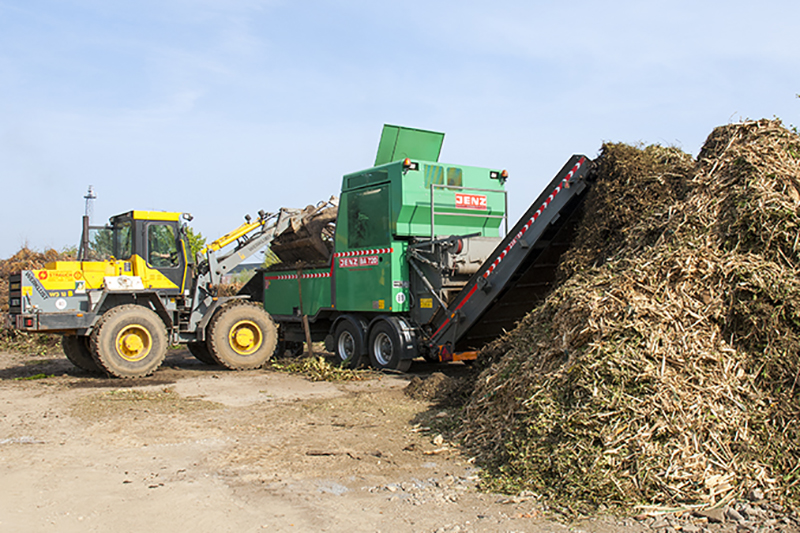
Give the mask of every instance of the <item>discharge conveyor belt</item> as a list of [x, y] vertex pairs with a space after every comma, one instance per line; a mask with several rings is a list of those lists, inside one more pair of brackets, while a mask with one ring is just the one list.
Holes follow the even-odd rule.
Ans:
[[547, 294], [555, 281], [556, 269], [560, 256], [570, 245], [582, 202], [589, 184], [588, 177], [592, 168], [592, 161], [584, 155], [574, 155], [570, 159], [521, 218], [448, 307], [449, 312], [440, 314], [435, 322], [430, 344], [443, 360], [449, 360], [452, 353], [479, 349], [514, 326], [521, 319]]

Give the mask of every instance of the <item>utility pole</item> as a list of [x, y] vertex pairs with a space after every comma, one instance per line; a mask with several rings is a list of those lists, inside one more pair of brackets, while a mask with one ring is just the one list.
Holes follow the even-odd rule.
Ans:
[[89, 185], [88, 190], [86, 194], [83, 198], [85, 199], [85, 211], [84, 216], [90, 217], [89, 218], [90, 223], [93, 210], [92, 200], [95, 200], [97, 197], [93, 189], [93, 185]]
[[87, 193], [83, 198], [85, 199], [85, 211], [83, 217], [82, 224], [83, 228], [81, 240], [78, 253], [78, 260], [81, 261], [88, 259], [89, 230], [93, 207], [92, 201], [97, 198], [92, 185], [89, 185]]

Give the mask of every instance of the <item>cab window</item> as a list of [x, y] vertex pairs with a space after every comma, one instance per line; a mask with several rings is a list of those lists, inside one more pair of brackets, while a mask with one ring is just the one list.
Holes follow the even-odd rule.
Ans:
[[373, 246], [381, 246], [387, 244], [391, 238], [391, 230], [389, 216], [389, 192], [387, 184], [381, 187], [348, 193], [347, 210], [349, 235], [347, 244], [349, 248], [361, 248]]
[[148, 224], [147, 237], [148, 235], [148, 261], [152, 266], [159, 267], [177, 267], [179, 264], [175, 230], [171, 224]]
[[87, 250], [85, 252], [85, 259], [91, 261], [106, 261], [114, 257], [113, 244], [113, 230], [109, 227], [89, 227], [89, 234]]
[[113, 231], [114, 245], [113, 243], [114, 254], [118, 260], [128, 260], [132, 255], [132, 236], [133, 238], [132, 223], [130, 220], [127, 220], [116, 223]]

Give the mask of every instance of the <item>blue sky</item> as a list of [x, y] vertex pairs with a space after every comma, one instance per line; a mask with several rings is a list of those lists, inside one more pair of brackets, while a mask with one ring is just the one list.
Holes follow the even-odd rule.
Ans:
[[238, 225], [245, 214], [284, 206], [302, 207], [338, 193], [342, 175], [371, 166], [384, 122], [446, 132], [441, 161], [508, 169], [510, 212], [516, 219], [573, 152], [594, 157], [604, 141], [674, 145], [696, 155], [713, 127], [746, 118], [781, 117], [786, 124], [800, 124], [800, 3], [785, 1], [670, 2], [418, 1], [141, 0], [134, 2], [103, 0], [0, 0], [0, 170], [3, 204], [0, 208], [0, 257], [7, 257], [26, 243], [36, 249], [77, 245], [87, 185], [95, 187], [94, 224], [130, 209], [189, 211], [196, 217], [192, 226], [211, 240]]

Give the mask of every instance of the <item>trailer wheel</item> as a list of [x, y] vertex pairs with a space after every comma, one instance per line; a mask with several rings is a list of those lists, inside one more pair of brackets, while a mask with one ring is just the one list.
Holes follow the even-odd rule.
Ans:
[[96, 363], [108, 374], [122, 378], [132, 378], [150, 375], [160, 366], [165, 357], [167, 349], [167, 336], [164, 324], [154, 311], [138, 305], [128, 304], [114, 307], [106, 313], [91, 335], [91, 347]]
[[296, 341], [292, 342], [286, 342], [286, 349], [285, 351], [289, 353], [291, 357], [298, 357], [303, 355], [305, 351], [305, 343]]
[[208, 365], [216, 365], [217, 363], [211, 354], [206, 343], [204, 342], [190, 342], [186, 344], [189, 351], [197, 360]]
[[284, 331], [285, 325], [278, 326], [278, 338], [275, 350], [272, 357], [279, 359], [298, 357], [304, 353], [304, 343], [300, 341], [290, 341], [285, 339], [286, 332]]
[[274, 353], [277, 342], [277, 330], [269, 314], [259, 305], [237, 300], [217, 311], [211, 321], [207, 341], [210, 352], [216, 362], [230, 369], [239, 370], [260, 368]]
[[364, 329], [357, 318], [346, 316], [340, 320], [335, 329], [334, 336], [334, 351], [341, 366], [352, 369], [360, 367], [364, 361], [366, 353], [364, 338]]
[[81, 369], [91, 373], [102, 373], [101, 369], [95, 361], [90, 350], [89, 340], [86, 336], [64, 335], [61, 340], [62, 348], [66, 357], [72, 364]]
[[292, 341], [278, 340], [274, 354], [275, 357], [280, 358], [285, 358], [287, 357], [292, 358], [297, 357], [303, 354], [305, 349], [303, 342]]
[[372, 326], [369, 336], [368, 350], [371, 365], [377, 369], [388, 369], [397, 370], [403, 372], [407, 371], [411, 365], [411, 359], [401, 359], [403, 352], [402, 343], [400, 333], [392, 322], [386, 319], [381, 319]]

